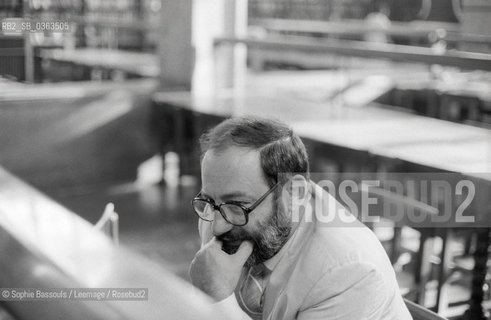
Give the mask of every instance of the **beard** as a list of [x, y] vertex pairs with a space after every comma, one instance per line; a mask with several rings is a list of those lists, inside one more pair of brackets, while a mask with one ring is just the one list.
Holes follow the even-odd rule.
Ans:
[[274, 210], [275, 211], [267, 221], [259, 222], [252, 233], [247, 232], [241, 227], [234, 226], [231, 230], [217, 237], [217, 239], [222, 241], [224, 251], [230, 254], [235, 253], [240, 245], [244, 241], [250, 241], [253, 245], [253, 250], [244, 266], [249, 267], [261, 263], [273, 257], [284, 245], [288, 239], [291, 231], [291, 220], [280, 208], [277, 201], [275, 201]]

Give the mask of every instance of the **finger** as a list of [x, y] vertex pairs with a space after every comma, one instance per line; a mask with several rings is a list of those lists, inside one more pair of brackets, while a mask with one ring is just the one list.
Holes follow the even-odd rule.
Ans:
[[242, 264], [244, 264], [247, 260], [251, 254], [253, 250], [253, 246], [252, 242], [248, 241], [243, 241], [240, 245], [237, 251], [233, 256], [236, 259]]
[[220, 240], [215, 236], [213, 236], [209, 242], [208, 242], [210, 246], [215, 247], [221, 250], [221, 249], [223, 245], [222, 241]]
[[212, 226], [211, 222], [200, 219], [199, 218], [198, 227], [199, 233], [201, 241], [201, 245], [202, 247], [211, 240], [213, 236], [212, 231]]

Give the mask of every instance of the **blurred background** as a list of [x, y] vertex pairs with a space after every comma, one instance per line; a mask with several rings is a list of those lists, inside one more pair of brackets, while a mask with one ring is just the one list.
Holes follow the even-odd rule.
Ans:
[[[83, 218], [89, 224], [110, 224], [109, 235], [121, 245], [187, 281], [187, 268], [198, 248], [197, 219], [189, 203], [200, 188], [198, 137], [204, 131], [227, 117], [246, 114], [270, 116], [289, 122], [306, 141], [313, 172], [328, 173], [336, 181], [364, 172], [443, 172], [474, 181], [478, 193], [471, 209], [484, 222], [491, 214], [491, 2], [487, 0], [197, 0], [169, 1], [153, 0], [0, 0], [0, 168], [0, 225], [6, 237], [1, 253], [11, 252], [7, 239], [23, 239], [22, 229], [37, 228], [46, 212], [45, 201], [62, 205], [55, 210], [62, 216]], [[487, 268], [490, 224], [474, 224], [463, 230], [441, 229], [434, 225], [420, 230], [401, 226], [376, 232], [390, 255], [404, 296], [449, 318], [489, 319], [491, 274]], [[15, 220], [17, 210], [28, 210], [31, 217], [14, 228], [1, 219], [9, 215]], [[3, 303], [0, 319], [22, 318], [17, 307]], [[27, 253], [48, 250], [41, 237], [25, 246]], [[31, 23], [31, 31], [9, 29], [7, 22]], [[47, 30], [45, 22], [58, 22], [68, 26], [63, 32]], [[23, 277], [14, 271], [14, 260], [6, 259], [3, 273]], [[102, 215], [107, 203], [113, 203], [118, 216]], [[71, 272], [83, 284], [84, 276]], [[49, 262], [62, 268], [54, 257]]]

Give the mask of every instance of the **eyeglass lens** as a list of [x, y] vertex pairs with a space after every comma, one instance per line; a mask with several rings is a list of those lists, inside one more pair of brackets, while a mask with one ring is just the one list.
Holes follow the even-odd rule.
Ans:
[[[245, 213], [241, 207], [237, 205], [233, 204], [221, 204], [220, 209], [222, 214], [227, 221], [233, 224], [241, 225], [246, 223], [246, 217]], [[214, 209], [212, 205], [206, 201], [196, 199], [198, 200], [194, 200], [193, 205], [195, 210], [201, 218], [208, 221], [212, 221], [214, 218]]]

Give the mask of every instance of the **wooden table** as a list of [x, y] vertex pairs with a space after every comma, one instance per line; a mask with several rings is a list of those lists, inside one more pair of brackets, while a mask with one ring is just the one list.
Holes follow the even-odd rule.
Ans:
[[263, 18], [250, 20], [248, 25], [261, 27], [270, 32], [275, 33], [318, 34], [326, 36], [359, 36], [366, 35], [370, 33], [377, 33], [404, 39], [411, 39], [429, 42], [429, 43], [444, 40], [448, 42], [465, 43], [473, 43], [485, 45], [491, 45], [491, 37], [486, 35], [467, 33], [460, 32], [461, 26], [457, 23], [448, 23], [424, 21], [398, 22], [392, 21], [386, 26], [382, 26], [374, 24], [366, 20], [352, 20], [346, 19], [339, 21], [323, 21], [280, 19], [268, 19]]
[[[440, 79], [435, 79], [400, 81], [395, 87], [397, 100], [388, 103], [400, 105], [405, 103], [411, 108], [419, 107], [414, 102], [422, 99], [426, 99], [426, 115], [459, 122], [469, 120], [477, 123], [485, 121], [482, 114], [487, 112], [487, 106], [491, 104], [491, 79], [489, 74], [481, 74], [450, 73], [441, 75]], [[460, 119], [460, 109], [465, 109], [465, 117]], [[413, 95], [417, 95], [419, 99], [414, 99]]]
[[224, 37], [216, 38], [214, 42], [215, 46], [243, 44], [250, 48], [265, 50], [274, 50], [278, 52], [283, 52], [294, 51], [358, 57], [373, 59], [386, 59], [394, 61], [408, 62], [408, 61], [430, 65], [435, 64], [458, 67], [463, 69], [491, 71], [491, 54], [457, 51], [447, 51], [443, 52], [430, 48], [382, 43], [360, 41], [342, 40], [321, 40], [298, 36], [271, 36], [261, 39], [250, 37]]
[[320, 34], [327, 35], [364, 35], [373, 32], [381, 33], [392, 36], [428, 40], [428, 35], [438, 30], [451, 31], [455, 32], [459, 30], [458, 24], [452, 23], [429, 22], [425, 21], [399, 22], [392, 22], [385, 27], [375, 25], [369, 21], [344, 19], [340, 21], [321, 21], [301, 20], [279, 19], [266, 19], [254, 19], [250, 21], [250, 25], [262, 27], [271, 32]]
[[360, 107], [334, 106], [326, 103], [296, 99], [290, 96], [275, 96], [264, 93], [256, 93], [246, 92], [244, 96], [238, 98], [229, 92], [224, 92], [221, 96], [209, 97], [194, 97], [187, 92], [156, 93], [153, 100], [159, 103], [168, 103], [198, 113], [210, 114], [226, 117], [250, 114], [262, 116], [271, 116], [289, 122], [297, 133], [303, 137], [356, 150], [367, 151], [373, 154], [400, 159], [447, 171], [469, 174], [478, 177], [490, 178], [491, 170], [491, 131], [484, 129], [401, 112], [380, 108], [375, 105]]
[[57, 83], [27, 84], [16, 82], [0, 82], [0, 102], [9, 103], [19, 101], [32, 101], [39, 102], [48, 100], [63, 99], [77, 99], [89, 96], [106, 94], [118, 90], [132, 92], [136, 92], [155, 91], [159, 85], [157, 79], [136, 79], [134, 80], [127, 80], [123, 82], [105, 81], [100, 82], [90, 81], [65, 82]]
[[190, 284], [171, 274], [161, 266], [140, 255], [121, 247], [116, 247], [111, 240], [92, 225], [23, 182], [0, 167], [0, 257], [0, 288], [148, 288], [148, 301], [89, 301], [62, 299], [51, 301], [3, 301], [18, 319], [52, 319], [56, 318], [71, 319], [217, 319], [206, 297], [193, 290]]
[[83, 49], [66, 50], [58, 49], [45, 49], [41, 51], [40, 56], [45, 59], [63, 62], [67, 62], [79, 65], [98, 68], [119, 70], [144, 77], [158, 77], [160, 73], [160, 68], [158, 62], [158, 57], [154, 54], [131, 52], [119, 50], [85, 48]]
[[[357, 152], [403, 161], [423, 167], [462, 175], [475, 183], [477, 192], [476, 199], [479, 203], [475, 209], [478, 215], [484, 222], [479, 227], [491, 227], [491, 209], [489, 195], [491, 191], [491, 131], [479, 128], [377, 107], [369, 104], [365, 106], [358, 104], [347, 106], [329, 101], [315, 101], [265, 88], [256, 88], [237, 92], [221, 91], [213, 96], [194, 96], [188, 92], [176, 92], [158, 93], [153, 96], [157, 106], [180, 109], [195, 115], [211, 115], [221, 118], [250, 114], [273, 117], [289, 122], [297, 133], [302, 137], [317, 141], [324, 144], [337, 146]], [[487, 251], [487, 234], [489, 229], [479, 234], [482, 245], [476, 251], [476, 262], [473, 289], [473, 302], [467, 319], [482, 319], [483, 315], [481, 304], [483, 300], [482, 285], [484, 280]]]

